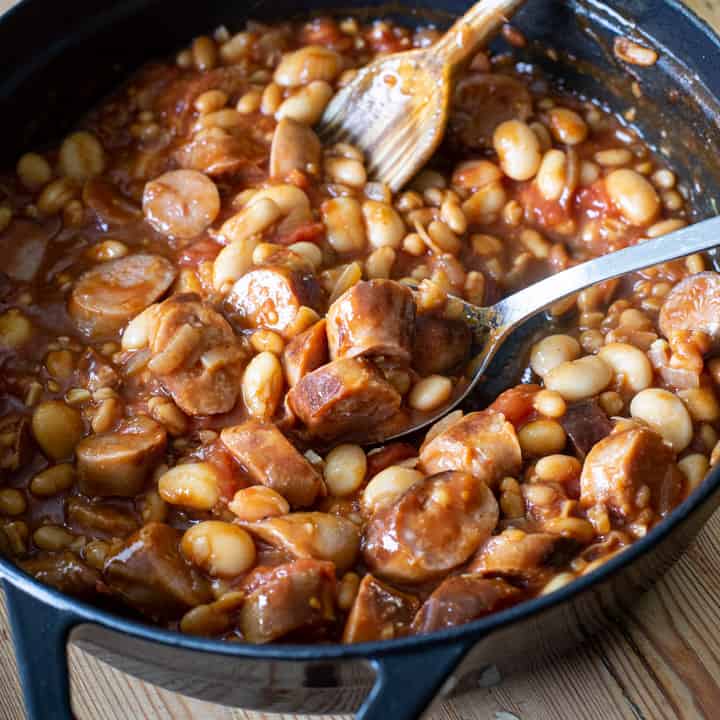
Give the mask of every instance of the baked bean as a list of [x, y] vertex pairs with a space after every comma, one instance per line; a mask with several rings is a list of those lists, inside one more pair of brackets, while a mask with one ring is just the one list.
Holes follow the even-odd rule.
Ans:
[[580, 475], [582, 467], [580, 462], [575, 457], [559, 454], [552, 454], [540, 458], [535, 465], [535, 472], [540, 480], [567, 483], [577, 479]]
[[359, 188], [364, 186], [367, 180], [367, 175], [362, 162], [353, 159], [349, 159], [338, 157], [327, 157], [324, 163], [325, 172], [332, 182], [346, 185], [355, 188]]
[[440, 207], [441, 220], [447, 225], [452, 232], [458, 235], [463, 235], [467, 229], [467, 220], [458, 202], [454, 200], [445, 199]]
[[681, 229], [687, 225], [686, 221], [676, 218], [673, 218], [657, 222], [647, 229], [645, 233], [649, 239], [660, 237], [671, 232]]
[[623, 409], [625, 404], [620, 394], [614, 391], [607, 391], [600, 394], [598, 398], [600, 405], [607, 415], [610, 416], [619, 415]]
[[532, 347], [530, 358], [530, 366], [537, 375], [544, 378], [549, 372], [562, 363], [577, 359], [581, 353], [580, 343], [572, 336], [561, 334], [546, 336]]
[[672, 448], [674, 452], [678, 453], [685, 449], [691, 442], [693, 433], [693, 427], [690, 415], [682, 400], [672, 393], [666, 390], [658, 388], [648, 388], [635, 395], [630, 404], [630, 413], [632, 417], [643, 421], [660, 435]]
[[326, 81], [315, 81], [296, 90], [288, 97], [282, 101], [275, 112], [275, 116], [277, 120], [288, 118], [309, 126], [315, 125], [321, 117], [333, 94], [332, 88]]
[[653, 49], [641, 45], [623, 36], [617, 36], [614, 42], [614, 54], [620, 59], [630, 64], [647, 67], [654, 65], [658, 59], [658, 53]]
[[35, 409], [32, 419], [32, 430], [38, 444], [44, 453], [52, 459], [61, 460], [71, 456], [77, 444], [83, 436], [84, 430], [81, 415], [77, 410], [60, 401], [44, 401]]
[[59, 169], [62, 175], [68, 176], [76, 180], [83, 181], [101, 174], [106, 164], [104, 150], [99, 140], [92, 134], [86, 131], [79, 131], [68, 136], [61, 145], [58, 161]]
[[559, 150], [551, 149], [544, 154], [537, 175], [536, 181], [541, 194], [546, 200], [553, 201], [558, 200], [561, 196], [564, 190], [566, 181], [566, 169], [567, 159], [565, 153]]
[[586, 356], [575, 360], [563, 362], [552, 369], [544, 377], [545, 384], [548, 389], [556, 391], [567, 401], [573, 402], [595, 396], [607, 388], [612, 379], [612, 369], [601, 358], [594, 356]]
[[614, 148], [596, 152], [594, 155], [594, 160], [600, 165], [604, 167], [616, 167], [629, 164], [634, 159], [631, 151], [625, 148]]
[[281, 335], [270, 330], [262, 328], [253, 332], [250, 338], [251, 345], [258, 353], [269, 352], [278, 356], [281, 355], [285, 347], [285, 343]]
[[584, 120], [575, 112], [566, 108], [553, 108], [548, 114], [551, 131], [556, 140], [567, 145], [576, 145], [584, 141], [588, 135], [588, 128]]
[[651, 223], [659, 212], [660, 202], [656, 192], [652, 185], [641, 175], [633, 170], [627, 169], [620, 169], [612, 172], [605, 178], [605, 184], [609, 197], [628, 222], [634, 225], [645, 225]]
[[10, 309], [0, 315], [0, 347], [10, 350], [16, 350], [26, 344], [32, 339], [33, 331], [33, 326], [30, 320], [18, 309]]
[[285, 54], [276, 69], [273, 78], [276, 83], [284, 87], [294, 87], [307, 84], [316, 81], [323, 81], [332, 82], [339, 75], [343, 68], [342, 58], [334, 51], [319, 45], [309, 45], [291, 53]]
[[572, 517], [556, 517], [550, 519], [544, 523], [544, 529], [551, 534], [557, 534], [584, 544], [591, 542], [595, 536], [595, 530], [593, 526], [589, 521], [582, 518]]
[[159, 232], [171, 237], [190, 239], [202, 233], [216, 218], [220, 209], [220, 197], [216, 186], [208, 177], [194, 170], [175, 170], [166, 173], [146, 184], [143, 195], [143, 211], [148, 222]]
[[228, 95], [221, 90], [213, 89], [205, 92], [198, 96], [193, 103], [194, 108], [201, 114], [207, 114], [215, 112], [225, 107], [228, 101]]
[[366, 243], [365, 227], [361, 205], [354, 197], [341, 197], [325, 201], [321, 207], [322, 218], [327, 230], [327, 239], [332, 248], [341, 254], [361, 252], [365, 247]]
[[205, 36], [199, 36], [193, 41], [191, 49], [192, 59], [196, 68], [201, 71], [211, 70], [217, 65], [218, 57], [218, 53], [216, 45], [212, 38]]
[[564, 572], [557, 575], [544, 586], [540, 593], [542, 596], [550, 594], [564, 587], [576, 579], [576, 575], [571, 572]]
[[587, 161], [581, 161], [579, 181], [580, 186], [585, 187], [590, 186], [598, 180], [600, 176], [600, 168], [595, 163]]
[[394, 208], [388, 204], [375, 201], [367, 201], [362, 204], [362, 213], [364, 218], [367, 237], [371, 245], [375, 248], [387, 246], [397, 249], [400, 247], [406, 232], [403, 220]]
[[52, 177], [52, 170], [47, 160], [41, 155], [37, 153], [27, 153], [20, 157], [16, 167], [16, 171], [19, 179], [23, 186], [30, 190], [34, 191], [38, 190], [48, 183]]
[[235, 109], [242, 114], [250, 114], [256, 112], [260, 109], [262, 98], [262, 91], [257, 88], [252, 88], [239, 98], [236, 104]]
[[363, 492], [362, 499], [362, 504], [367, 513], [372, 514], [385, 507], [390, 505], [415, 483], [423, 479], [423, 474], [416, 470], [396, 465], [387, 468], [376, 474], [370, 481]]
[[145, 493], [140, 504], [140, 512], [144, 523], [155, 522], [163, 522], [167, 519], [168, 509], [167, 505], [157, 490], [151, 489]]
[[678, 467], [685, 476], [690, 490], [694, 490], [702, 483], [710, 468], [710, 464], [708, 459], [705, 455], [698, 453], [693, 453], [685, 457], [678, 461]]
[[720, 405], [716, 396], [712, 389], [708, 387], [701, 387], [699, 388], [692, 388], [678, 391], [678, 395], [685, 404], [693, 420], [697, 422], [716, 422], [720, 417]]
[[338, 606], [341, 610], [348, 611], [352, 606], [358, 593], [360, 582], [360, 578], [357, 573], [351, 572], [347, 572], [342, 577], [339, 584], [337, 594], [337, 600]]
[[15, 516], [23, 514], [27, 508], [27, 501], [22, 491], [14, 488], [2, 488], [0, 491], [0, 514], [8, 516]]
[[548, 419], [539, 419], [526, 424], [518, 431], [518, 438], [524, 456], [540, 456], [558, 453], [565, 447], [567, 440], [566, 434], [562, 426], [554, 420]]
[[220, 521], [205, 521], [194, 525], [184, 533], [180, 546], [183, 554], [187, 559], [211, 575], [221, 577], [235, 577], [244, 573], [254, 565], [256, 554], [254, 542], [246, 531], [234, 524]]
[[488, 221], [497, 214], [501, 212], [507, 201], [507, 194], [502, 184], [498, 180], [483, 186], [471, 195], [462, 205], [462, 210], [468, 221], [478, 223], [483, 223]]
[[397, 254], [393, 248], [388, 246], [383, 246], [373, 251], [368, 257], [366, 261], [366, 274], [369, 279], [385, 279], [390, 278], [393, 266], [396, 260]]
[[242, 380], [242, 390], [243, 400], [251, 415], [259, 419], [269, 419], [275, 414], [281, 398], [283, 387], [283, 378], [282, 367], [277, 356], [271, 352], [263, 352], [251, 359], [245, 370]]
[[52, 466], [34, 476], [31, 481], [30, 486], [30, 491], [35, 495], [39, 497], [51, 497], [67, 490], [72, 486], [75, 480], [75, 471], [73, 465], [69, 463], [64, 463]]
[[543, 260], [548, 259], [552, 244], [537, 231], [533, 229], [525, 229], [520, 234], [520, 241], [532, 254], [537, 260]]
[[63, 527], [55, 525], [45, 525], [34, 531], [32, 538], [35, 545], [38, 549], [50, 552], [56, 552], [69, 547], [76, 540], [75, 536]]
[[71, 177], [63, 177], [52, 181], [43, 188], [37, 200], [37, 208], [43, 215], [52, 215], [58, 213], [70, 202], [79, 195], [80, 187], [77, 180]]
[[189, 422], [187, 417], [170, 398], [160, 396], [156, 396], [149, 399], [148, 404], [148, 409], [152, 418], [165, 427], [169, 434], [177, 437], [181, 436], [187, 432], [189, 426]]
[[161, 497], [164, 501], [172, 505], [179, 505], [197, 510], [211, 510], [217, 503], [220, 496], [219, 484], [220, 480], [218, 472], [212, 464], [204, 462], [193, 462], [178, 465], [164, 473], [158, 480], [158, 490]]
[[367, 460], [364, 450], [358, 445], [344, 444], [336, 447], [328, 453], [325, 459], [324, 474], [325, 483], [330, 494], [337, 497], [343, 497], [354, 494], [361, 486], [364, 480], [367, 469]]
[[239, 520], [247, 522], [254, 522], [270, 517], [278, 517], [286, 514], [291, 510], [288, 501], [276, 491], [263, 485], [257, 485], [236, 491], [233, 498], [228, 504], [228, 508]]
[[305, 259], [314, 270], [318, 270], [323, 262], [322, 250], [314, 243], [305, 241], [301, 241], [290, 245], [288, 249]]
[[460, 163], [455, 169], [452, 176], [452, 185], [458, 187], [474, 190], [493, 182], [501, 180], [502, 176], [502, 172], [496, 164], [486, 160], [471, 160]]
[[558, 418], [563, 416], [567, 410], [567, 406], [562, 396], [558, 393], [551, 390], [540, 390], [533, 398], [533, 407], [541, 414], [550, 418]]
[[610, 343], [601, 348], [598, 355], [614, 372], [616, 381], [623, 384], [631, 391], [636, 393], [649, 387], [653, 380], [653, 370], [647, 355], [636, 347], [625, 343]]
[[537, 136], [526, 123], [516, 120], [509, 120], [500, 124], [496, 129], [493, 136], [493, 144], [499, 158], [501, 167], [504, 173], [514, 180], [522, 181], [532, 179], [538, 171], [541, 159], [539, 142]]
[[452, 391], [452, 382], [450, 378], [439, 375], [432, 375], [418, 381], [412, 388], [408, 397], [408, 403], [411, 408], [426, 412], [439, 408], [449, 401]]

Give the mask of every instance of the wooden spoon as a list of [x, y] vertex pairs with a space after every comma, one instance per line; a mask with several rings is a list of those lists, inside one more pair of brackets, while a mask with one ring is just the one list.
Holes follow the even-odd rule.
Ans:
[[355, 78], [334, 96], [320, 121], [319, 134], [324, 143], [348, 142], [362, 149], [366, 154], [370, 176], [387, 184], [393, 192], [398, 191], [429, 159], [443, 137], [455, 80], [459, 71], [498, 28], [525, 0], [480, 0], [433, 46], [395, 54], [379, 59], [360, 70]]

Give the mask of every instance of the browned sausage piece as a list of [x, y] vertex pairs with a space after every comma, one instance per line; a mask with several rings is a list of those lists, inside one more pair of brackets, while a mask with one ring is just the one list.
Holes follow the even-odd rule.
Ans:
[[320, 512], [296, 512], [278, 517], [272, 517], [258, 522], [240, 523], [244, 528], [272, 546], [278, 547], [296, 558], [309, 558], [333, 562], [338, 570], [347, 570], [353, 565], [359, 552], [360, 536], [357, 526], [351, 521], [337, 515]]
[[363, 440], [377, 432], [379, 424], [394, 415], [400, 408], [401, 396], [383, 377], [377, 368], [370, 362], [354, 358], [342, 358], [323, 366], [302, 378], [288, 393], [287, 400], [291, 409], [313, 435], [326, 440], [331, 440], [342, 437]]
[[412, 355], [412, 363], [415, 370], [422, 376], [427, 376], [433, 374], [446, 374], [460, 366], [469, 359], [472, 338], [470, 328], [463, 321], [446, 319], [430, 314], [421, 314], [416, 318], [414, 345]]
[[578, 458], [582, 461], [595, 444], [610, 434], [613, 427], [612, 423], [596, 399], [592, 398], [569, 405], [560, 422], [570, 439]]
[[150, 341], [151, 359], [147, 366], [159, 379], [181, 409], [190, 415], [211, 415], [227, 412], [233, 408], [239, 395], [242, 375], [248, 355], [248, 348], [221, 314], [192, 294], [174, 295], [158, 307]]
[[266, 643], [298, 630], [310, 630], [332, 623], [335, 618], [335, 569], [332, 563], [306, 559], [272, 568], [255, 568], [240, 588], [245, 591], [247, 596], [240, 611], [239, 626], [245, 640], [254, 643]]
[[48, 245], [60, 231], [63, 223], [55, 216], [38, 221], [16, 216], [0, 235], [0, 256], [2, 260], [3, 273], [18, 282], [32, 282], [42, 267]]
[[220, 212], [220, 197], [216, 186], [206, 175], [195, 170], [182, 169], [167, 172], [146, 184], [143, 195], [143, 212], [148, 223], [160, 233], [169, 237], [185, 240], [198, 236], [210, 226]]
[[512, 424], [506, 421], [503, 414], [489, 409], [481, 412], [469, 413], [421, 447], [420, 456], [422, 465], [429, 474], [446, 470], [459, 470], [470, 473], [492, 486], [505, 476], [516, 476], [520, 470], [522, 461], [520, 448], [516, 433]]
[[663, 442], [661, 437], [649, 429], [638, 427], [612, 434], [596, 444], [588, 454], [583, 467], [580, 481], [581, 503], [585, 508], [604, 503], [613, 514], [625, 519], [631, 519], [641, 508], [636, 505], [637, 492], [645, 485], [651, 492], [652, 504], [662, 514], [677, 503], [682, 485], [671, 448]]
[[328, 362], [328, 350], [326, 330], [326, 321], [322, 319], [307, 330], [296, 336], [285, 346], [282, 359], [285, 375], [289, 386], [291, 387], [297, 384], [304, 376]]
[[99, 503], [80, 496], [75, 496], [67, 499], [65, 506], [65, 511], [68, 524], [74, 530], [96, 536], [110, 538], [123, 538], [130, 534], [138, 529], [138, 521], [129, 510], [119, 508], [106, 502]]
[[19, 565], [28, 573], [44, 584], [49, 585], [64, 593], [77, 597], [97, 600], [97, 593], [98, 587], [101, 583], [101, 577], [98, 571], [82, 562], [74, 552], [65, 551], [61, 553], [41, 554], [20, 562]]
[[425, 602], [412, 623], [412, 633], [417, 634], [424, 634], [460, 625], [479, 619], [516, 603], [522, 598], [523, 592], [519, 589], [500, 579], [492, 579], [470, 574], [465, 574], [448, 578], [441, 583]]
[[322, 300], [322, 291], [314, 275], [309, 272], [278, 265], [257, 268], [247, 273], [236, 282], [228, 298], [229, 303], [233, 306], [246, 326], [252, 328], [268, 328], [291, 338], [294, 334], [296, 320], [301, 306], [306, 306], [316, 310], [320, 308]]
[[137, 254], [103, 263], [89, 270], [78, 278], [69, 301], [68, 310], [79, 329], [88, 336], [97, 337], [113, 335], [131, 319], [157, 300], [168, 290], [175, 278], [175, 269], [168, 260], [160, 256], [149, 254]]
[[271, 488], [283, 496], [294, 507], [306, 507], [313, 503], [322, 486], [321, 478], [312, 466], [285, 437], [275, 425], [254, 420], [250, 420], [240, 425], [223, 429], [221, 433], [221, 440], [233, 456], [257, 482]]
[[510, 528], [491, 538], [482, 546], [467, 569], [468, 573], [500, 573], [523, 578], [527, 582], [542, 579], [551, 569], [553, 565], [561, 564], [563, 560], [568, 560], [569, 554], [563, 550], [573, 545], [560, 536], [547, 533], [526, 533], [521, 530]]
[[330, 306], [327, 315], [327, 332], [331, 358], [366, 356], [387, 356], [403, 363], [409, 363], [411, 357], [416, 309], [412, 293], [408, 287], [395, 281], [383, 279], [357, 282]]
[[420, 605], [417, 597], [392, 588], [371, 575], [367, 573], [360, 584], [358, 592], [345, 625], [342, 641], [346, 643], [368, 642], [402, 637], [408, 634], [410, 625]]
[[104, 576], [108, 586], [130, 606], [156, 620], [178, 618], [191, 607], [210, 602], [213, 598], [209, 583], [182, 559], [179, 549], [179, 542], [182, 536], [182, 532], [162, 523], [153, 522], [147, 524], [134, 534], [105, 561]]
[[283, 118], [278, 123], [274, 132], [271, 149], [269, 170], [271, 178], [284, 179], [294, 170], [299, 170], [306, 173], [316, 174], [319, 168], [321, 159], [321, 144], [315, 132], [308, 126], [289, 118]]
[[497, 501], [484, 481], [464, 472], [450, 471], [437, 474], [414, 484], [393, 504], [380, 510], [373, 515], [365, 528], [364, 547], [364, 559], [371, 571], [388, 580], [403, 583], [419, 583], [440, 577], [469, 559], [489, 537], [497, 522], [499, 514]]
[[79, 477], [78, 484], [79, 491], [88, 496], [106, 496], [133, 497], [142, 491], [147, 478], [162, 456], [166, 445], [166, 433], [163, 427], [148, 417], [141, 415], [127, 422], [117, 431], [90, 435], [79, 442], [75, 450]]
[[215, 129], [212, 133], [204, 134], [196, 137], [179, 148], [175, 153], [175, 158], [181, 167], [189, 170], [201, 172], [214, 177], [237, 172], [244, 167], [261, 161], [267, 158], [268, 151], [266, 146], [260, 143], [248, 134], [229, 134]]
[[485, 149], [492, 147], [493, 132], [500, 123], [507, 120], [526, 120], [532, 113], [532, 101], [529, 91], [523, 83], [514, 78], [497, 73], [472, 73], [466, 75], [456, 86], [452, 112], [449, 122], [449, 134], [457, 139], [461, 145], [471, 148]]
[[707, 271], [686, 278], [676, 285], [666, 297], [659, 315], [659, 328], [662, 334], [668, 338], [674, 333], [680, 331], [701, 331], [710, 336], [716, 349], [720, 346], [720, 274]]

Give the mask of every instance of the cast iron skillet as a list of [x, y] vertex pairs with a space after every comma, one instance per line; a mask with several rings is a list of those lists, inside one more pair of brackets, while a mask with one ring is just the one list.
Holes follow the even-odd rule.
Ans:
[[[720, 502], [720, 471], [714, 471], [698, 491], [647, 536], [597, 570], [553, 594], [530, 601], [477, 622], [427, 636], [359, 645], [254, 646], [183, 636], [100, 610], [43, 586], [2, 558], [0, 564], [28, 713], [33, 720], [71, 717], [65, 643], [72, 641], [120, 669], [167, 688], [210, 701], [273, 712], [335, 713], [357, 711], [363, 720], [413, 720], [437, 696], [497, 683], [505, 673], [551, 657], [592, 633], [663, 572], [693, 538]], [[568, 84], [619, 109], [638, 104], [637, 118], [649, 141], [668, 155], [689, 188], [701, 215], [715, 215], [711, 199], [719, 193], [720, 179], [713, 160], [719, 156], [720, 75], [716, 70], [720, 39], [676, 0], [613, 0], [605, 4], [589, 0], [530, 0], [515, 22], [529, 38], [560, 50], [559, 60], [551, 60], [531, 42], [525, 52], [568, 80]], [[192, 37], [225, 22], [234, 31], [246, 17], [278, 21], [308, 6], [295, 0], [256, 0], [252, 3], [188, 2], [177, 0], [74, 0], [68, 4], [45, 0], [26, 0], [0, 20], [0, 115], [4, 129], [0, 163], [10, 166], [23, 151], [61, 137], [79, 116], [140, 62], [175, 50]], [[635, 68], [646, 97], [640, 104], [632, 97], [609, 48], [616, 33], [648, 38], [661, 53], [660, 63], [649, 69]], [[486, 398], [514, 381], [511, 358], [521, 353], [516, 341], [493, 366], [493, 381], [482, 391]], [[468, 7], [470, 0], [421, 0], [411, 5], [444, 12], [443, 21]], [[376, 6], [370, 14], [390, 14], [413, 23], [412, 12], [399, 6], [378, 8], [382, 0], [360, 0], [355, 7]], [[326, 12], [344, 0], [314, 0], [307, 5]]]

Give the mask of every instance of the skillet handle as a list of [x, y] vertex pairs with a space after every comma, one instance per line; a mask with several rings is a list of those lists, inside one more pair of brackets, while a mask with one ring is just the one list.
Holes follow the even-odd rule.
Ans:
[[68, 632], [79, 620], [67, 610], [55, 608], [4, 580], [3, 585], [27, 716], [29, 720], [72, 720], [67, 652], [66, 647]]
[[397, 652], [372, 658], [370, 662], [376, 674], [376, 681], [371, 691], [356, 715], [356, 720], [418, 720], [439, 693], [470, 648], [475, 643], [466, 641], [445, 644], [423, 651]]

